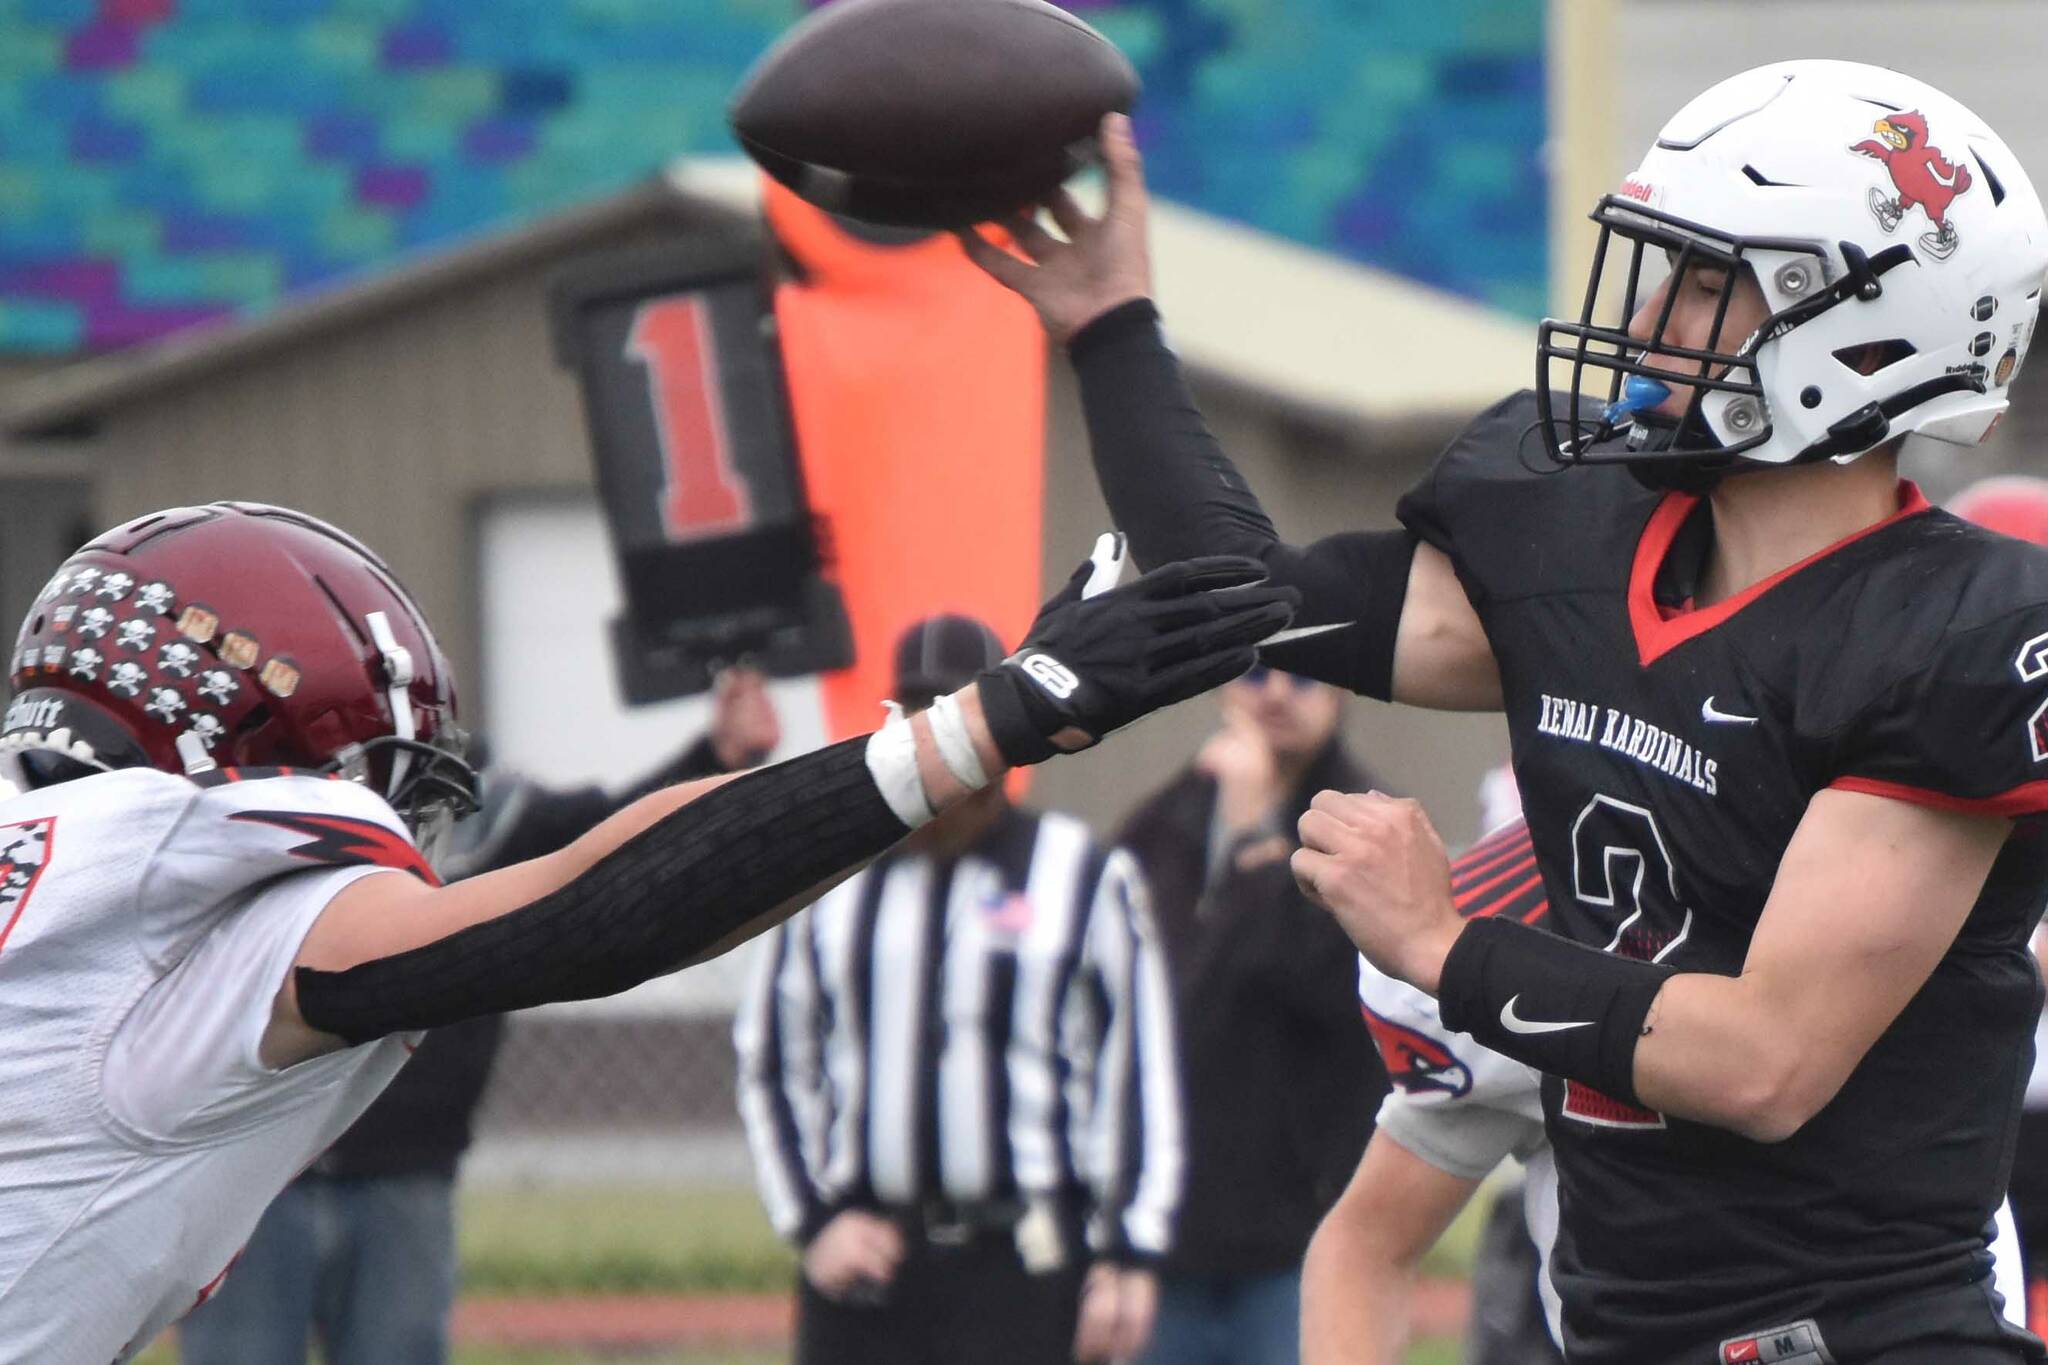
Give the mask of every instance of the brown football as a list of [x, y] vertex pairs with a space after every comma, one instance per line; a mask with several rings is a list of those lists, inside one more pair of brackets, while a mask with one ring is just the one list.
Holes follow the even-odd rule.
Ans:
[[1136, 72], [1120, 51], [1092, 27], [1044, 0], [840, 0], [797, 24], [757, 61], [734, 96], [729, 117], [742, 146], [763, 168], [802, 197], [829, 211], [877, 223], [945, 229], [987, 220], [1040, 200], [1096, 156], [1095, 132], [1104, 114], [1131, 109], [1140, 89]]

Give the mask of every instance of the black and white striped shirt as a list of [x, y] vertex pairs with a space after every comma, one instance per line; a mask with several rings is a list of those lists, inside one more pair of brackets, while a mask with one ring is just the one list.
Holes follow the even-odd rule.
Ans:
[[1010, 810], [966, 855], [947, 863], [899, 848], [771, 933], [734, 1031], [740, 1062], [739, 1099], [765, 1205], [782, 1235], [807, 1239], [840, 1208], [1053, 1198], [1087, 1210], [1089, 1243], [1097, 1256], [1144, 1259], [1166, 1251], [1182, 1177], [1181, 1100], [1174, 1052], [1170, 988], [1141, 875], [1128, 853], [1101, 848], [1073, 817]]

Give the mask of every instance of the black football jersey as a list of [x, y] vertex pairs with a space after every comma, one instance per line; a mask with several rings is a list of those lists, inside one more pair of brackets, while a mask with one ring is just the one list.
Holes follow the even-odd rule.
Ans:
[[[2042, 987], [2027, 944], [2048, 881], [2048, 804], [2048, 553], [1960, 522], [1902, 484], [1900, 513], [1725, 601], [1693, 611], [1687, 577], [1704, 559], [1711, 515], [1701, 499], [1649, 491], [1618, 467], [1535, 473], [1520, 458], [1536, 417], [1533, 394], [1494, 407], [1458, 438], [1398, 510], [1409, 529], [1448, 554], [1482, 621], [1500, 668], [1517, 776], [1557, 930], [1580, 942], [1692, 972], [1739, 974], [1781, 857], [1814, 794], [1834, 787], [2018, 820], [1954, 946], [1829, 1105], [1790, 1139], [1773, 1145], [1635, 1108], [1573, 1082], [1548, 1081], [1545, 1104], [1560, 1173], [1563, 1226], [1554, 1261], [1572, 1361], [1606, 1365], [1775, 1359], [1757, 1335], [1790, 1323], [1846, 1361], [1910, 1331], [1942, 1331], [1939, 1342], [2000, 1339], [1988, 1288], [1987, 1226], [2003, 1193]], [[1795, 1360], [1802, 1335], [1771, 1338]]]

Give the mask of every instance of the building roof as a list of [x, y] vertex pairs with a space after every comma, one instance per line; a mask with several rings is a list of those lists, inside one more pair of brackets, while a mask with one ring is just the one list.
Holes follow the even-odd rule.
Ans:
[[[1397, 421], [1473, 411], [1527, 380], [1533, 343], [1527, 323], [1459, 297], [1183, 208], [1156, 203], [1152, 239], [1156, 290], [1174, 345], [1197, 372], [1319, 420]], [[518, 227], [418, 254], [394, 268], [297, 298], [252, 321], [204, 326], [22, 381], [0, 395], [0, 429], [16, 437], [47, 435], [88, 424], [113, 409], [191, 383], [252, 356], [301, 345], [447, 290], [566, 254], [584, 242], [659, 221], [734, 230], [755, 220], [758, 173], [737, 157], [679, 160], [663, 175], [619, 194]]]

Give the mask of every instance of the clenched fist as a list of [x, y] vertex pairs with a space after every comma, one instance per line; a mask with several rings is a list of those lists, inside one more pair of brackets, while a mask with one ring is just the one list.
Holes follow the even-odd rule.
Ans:
[[1379, 969], [1435, 996], [1444, 959], [1464, 925], [1451, 899], [1449, 858], [1442, 842], [1418, 802], [1377, 793], [1349, 794], [1326, 790], [1317, 795], [1299, 822], [1300, 847], [1292, 856], [1292, 869], [1305, 896], [1332, 913], [1362, 954]]

